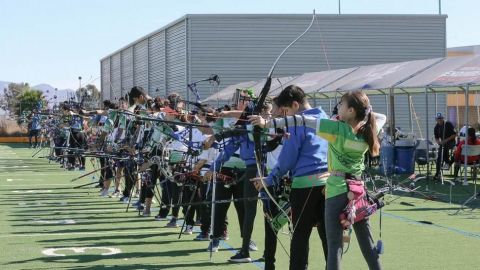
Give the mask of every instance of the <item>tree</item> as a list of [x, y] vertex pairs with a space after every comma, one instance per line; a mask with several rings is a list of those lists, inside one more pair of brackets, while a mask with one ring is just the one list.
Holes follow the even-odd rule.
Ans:
[[29, 112], [33, 110], [34, 109], [38, 109], [39, 101], [42, 107], [46, 105], [46, 101], [44, 97], [42, 92], [38, 90], [28, 89], [30, 90], [25, 90], [20, 94], [17, 97], [18, 102], [15, 107], [15, 111], [18, 115], [22, 115], [23, 112]]
[[7, 109], [11, 112], [16, 111], [19, 102], [18, 97], [24, 93], [24, 92], [29, 91], [31, 90], [29, 85], [30, 84], [26, 83], [21, 82], [23, 83], [10, 83], [7, 88], [4, 89], [4, 93], [6, 105]]
[[75, 94], [78, 102], [83, 103], [82, 105], [85, 107], [95, 108], [99, 108], [98, 107], [100, 103], [101, 96], [100, 92], [95, 85], [91, 84], [88, 84], [84, 87], [80, 88], [76, 90]]

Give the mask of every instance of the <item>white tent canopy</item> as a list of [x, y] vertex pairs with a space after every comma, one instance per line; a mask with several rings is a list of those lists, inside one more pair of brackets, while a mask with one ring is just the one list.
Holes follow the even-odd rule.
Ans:
[[[469, 91], [475, 91], [480, 90], [480, 55], [440, 58], [374, 65], [327, 71], [306, 73], [299, 76], [292, 76], [273, 79], [270, 95], [274, 95], [287, 85], [294, 84], [300, 86], [308, 94], [317, 98], [330, 98], [335, 96], [339, 93], [360, 89], [369, 91], [369, 94], [388, 94], [391, 89], [395, 93], [423, 93], [426, 89], [430, 92], [451, 92], [464, 91], [466, 85], [469, 85]], [[203, 101], [229, 101], [237, 88], [252, 87], [258, 95], [265, 80], [259, 80], [242, 83], [230, 86], [207, 98]]]

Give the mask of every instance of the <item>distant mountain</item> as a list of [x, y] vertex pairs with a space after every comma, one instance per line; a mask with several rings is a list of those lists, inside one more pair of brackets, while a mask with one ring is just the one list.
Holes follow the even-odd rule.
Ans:
[[[52, 99], [52, 101], [55, 95], [55, 87], [45, 83], [43, 83], [30, 87], [33, 89], [42, 91], [47, 100]], [[75, 90], [71, 89], [58, 89], [56, 94], [57, 96], [57, 102], [65, 101], [66, 100], [73, 96], [75, 92]], [[8, 88], [8, 85], [12, 82], [4, 81], [0, 81], [0, 95], [3, 95], [4, 91], [3, 93], [4, 88]]]
[[43, 92], [46, 99], [47, 100], [49, 100], [53, 102], [55, 99], [55, 95], [57, 96], [56, 100], [57, 102], [61, 102], [66, 100], [73, 96], [75, 96], [75, 90], [71, 89], [58, 89], [56, 92], [54, 87], [48, 84], [40, 84], [38, 85], [32, 86], [32, 90], [33, 89], [39, 90]]

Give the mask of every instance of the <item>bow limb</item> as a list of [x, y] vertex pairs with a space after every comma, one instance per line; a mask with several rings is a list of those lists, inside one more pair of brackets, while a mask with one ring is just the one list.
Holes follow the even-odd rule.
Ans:
[[[304, 32], [303, 32], [296, 38], [286, 47], [284, 49], [276, 59], [273, 64], [268, 74], [264, 85], [259, 95], [259, 97], [253, 113], [259, 115], [262, 110], [267, 96], [270, 90], [272, 78], [273, 73], [275, 68], [281, 57], [285, 54], [287, 50], [307, 33], [311, 28], [315, 20], [315, 13], [314, 11], [312, 19], [309, 25]], [[275, 205], [286, 215], [289, 221], [290, 225], [293, 224], [292, 220], [275, 199], [268, 190], [263, 180], [263, 172], [264, 170], [263, 165], [265, 160], [265, 156], [263, 154], [261, 138], [261, 128], [255, 125], [254, 129], [253, 136], [255, 148], [255, 155], [259, 177], [260, 177], [262, 185], [267, 194]]]

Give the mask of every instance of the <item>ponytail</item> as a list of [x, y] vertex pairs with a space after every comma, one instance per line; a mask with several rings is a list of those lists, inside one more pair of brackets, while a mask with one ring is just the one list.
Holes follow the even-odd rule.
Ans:
[[371, 156], [378, 156], [380, 151], [380, 144], [378, 140], [376, 123], [374, 115], [372, 112], [368, 112], [367, 116], [365, 117], [367, 118], [366, 122], [359, 130], [359, 134], [363, 135], [363, 136], [369, 147], [369, 151]]

